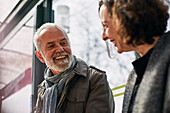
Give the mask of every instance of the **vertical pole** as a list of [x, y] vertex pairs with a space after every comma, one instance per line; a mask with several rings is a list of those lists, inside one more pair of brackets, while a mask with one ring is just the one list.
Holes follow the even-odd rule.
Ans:
[[1, 113], [1, 112], [2, 108], [1, 110], [2, 106], [2, 101], [0, 101], [0, 113]]
[[[34, 108], [36, 104], [37, 96], [37, 86], [43, 81], [44, 77], [44, 71], [46, 67], [45, 64], [41, 63], [37, 57], [36, 57], [35, 53], [36, 49], [34, 45], [33, 44], [33, 48], [32, 65], [32, 89], [31, 102], [32, 102], [31, 104], [32, 108], [31, 113], [32, 113], [34, 112]], [[37, 29], [43, 24], [47, 22], [54, 22], [54, 12], [52, 10], [52, 0], [44, 0], [38, 7], [37, 5], [36, 13], [35, 26], [34, 31], [35, 33]]]

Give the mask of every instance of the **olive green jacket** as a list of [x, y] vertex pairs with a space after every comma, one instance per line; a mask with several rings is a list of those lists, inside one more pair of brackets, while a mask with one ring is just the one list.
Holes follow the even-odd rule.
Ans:
[[[96, 67], [88, 67], [86, 63], [78, 58], [78, 62], [74, 70], [70, 73], [69, 77], [66, 82], [65, 86], [59, 101], [57, 107], [56, 113], [114, 113], [114, 101], [112, 92], [109, 86], [105, 72], [95, 68]], [[42, 106], [43, 108], [43, 98], [45, 90], [43, 87], [43, 81], [38, 87], [38, 95], [37, 102], [34, 113], [43, 113]]]

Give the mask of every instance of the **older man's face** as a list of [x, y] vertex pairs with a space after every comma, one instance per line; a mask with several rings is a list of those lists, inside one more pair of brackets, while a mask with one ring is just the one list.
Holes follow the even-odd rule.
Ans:
[[64, 33], [60, 30], [56, 28], [49, 28], [41, 31], [39, 39], [40, 43], [39, 44], [40, 49], [40, 53], [42, 56], [41, 62], [46, 63], [46, 64], [52, 71], [55, 74], [56, 71], [59, 72], [65, 71], [71, 64], [73, 60], [73, 58], [69, 41], [68, 42], [68, 38], [65, 33]]

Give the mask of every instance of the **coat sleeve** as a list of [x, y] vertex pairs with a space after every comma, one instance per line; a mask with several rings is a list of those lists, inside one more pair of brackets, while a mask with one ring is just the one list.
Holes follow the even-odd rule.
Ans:
[[88, 99], [87, 101], [85, 113], [114, 113], [114, 108], [115, 106], [112, 92], [109, 86], [105, 72], [98, 70], [94, 69], [90, 69], [90, 86]]
[[164, 109], [163, 113], [170, 113], [170, 60], [169, 62], [168, 65], [169, 63], [168, 68], [167, 77], [167, 81], [165, 91], [164, 105]]

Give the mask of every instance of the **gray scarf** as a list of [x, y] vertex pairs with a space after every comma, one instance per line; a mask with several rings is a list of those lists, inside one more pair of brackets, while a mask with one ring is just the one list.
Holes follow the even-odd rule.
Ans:
[[52, 76], [52, 73], [48, 67], [45, 71], [44, 79], [45, 77], [45, 87], [46, 89], [44, 97], [43, 106], [43, 113], [56, 113], [56, 110], [58, 102], [57, 98], [60, 97], [65, 85], [65, 83], [71, 71], [74, 69], [77, 62], [76, 58], [74, 55], [74, 59], [70, 67], [65, 71], [60, 73], [60, 74]]

